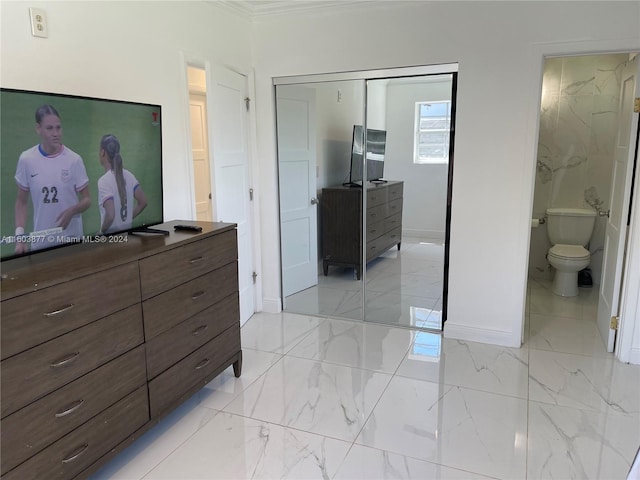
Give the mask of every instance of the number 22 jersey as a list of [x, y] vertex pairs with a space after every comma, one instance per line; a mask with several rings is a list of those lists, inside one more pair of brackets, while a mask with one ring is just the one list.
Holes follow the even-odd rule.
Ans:
[[[39, 231], [57, 227], [57, 217], [68, 208], [78, 203], [78, 192], [85, 188], [89, 182], [83, 160], [78, 154], [63, 146], [60, 152], [54, 155], [48, 156], [36, 145], [21, 154], [18, 163], [15, 178], [19, 188], [30, 192], [34, 210], [33, 231]], [[81, 213], [73, 216], [67, 228], [55, 236], [59, 240], [72, 237], [80, 237], [84, 234]], [[46, 240], [31, 245], [32, 250], [47, 247], [60, 242], [56, 241], [51, 242]]]

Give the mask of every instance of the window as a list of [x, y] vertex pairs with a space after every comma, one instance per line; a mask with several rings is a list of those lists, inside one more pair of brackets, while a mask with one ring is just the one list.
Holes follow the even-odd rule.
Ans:
[[437, 101], [435, 102], [416, 102], [414, 154], [414, 163], [421, 164], [448, 163], [451, 114], [451, 101]]

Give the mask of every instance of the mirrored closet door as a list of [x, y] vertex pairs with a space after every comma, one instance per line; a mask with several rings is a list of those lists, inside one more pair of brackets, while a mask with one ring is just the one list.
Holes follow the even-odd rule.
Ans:
[[276, 84], [276, 102], [280, 205], [283, 305], [285, 311], [425, 329], [440, 330], [446, 315], [446, 301], [448, 252], [447, 248], [455, 109], [455, 73], [367, 79], [339, 80]]
[[358, 239], [362, 227], [359, 218], [360, 196], [358, 187], [342, 186], [349, 181], [354, 125], [364, 125], [365, 84], [364, 80], [351, 80], [276, 86], [276, 108], [279, 181], [283, 304], [285, 310], [290, 312], [363, 320], [363, 279], [354, 268], [361, 262], [362, 254]]

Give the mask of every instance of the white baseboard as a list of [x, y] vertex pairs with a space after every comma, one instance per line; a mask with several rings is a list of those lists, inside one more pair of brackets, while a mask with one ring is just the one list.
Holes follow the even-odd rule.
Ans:
[[436, 240], [444, 242], [445, 238], [445, 232], [443, 231], [420, 230], [416, 229], [404, 229], [403, 227], [402, 232], [403, 237], [407, 237], [418, 238], [423, 239]]
[[281, 298], [263, 298], [262, 305], [262, 311], [268, 313], [280, 313], [282, 310]]
[[449, 320], [445, 323], [443, 332], [445, 338], [477, 342], [514, 348], [521, 348], [521, 340], [520, 335], [516, 335], [512, 332], [487, 329], [480, 328], [462, 325], [456, 325]]
[[640, 349], [638, 348], [632, 348], [630, 354], [629, 363], [636, 365], [640, 365]]

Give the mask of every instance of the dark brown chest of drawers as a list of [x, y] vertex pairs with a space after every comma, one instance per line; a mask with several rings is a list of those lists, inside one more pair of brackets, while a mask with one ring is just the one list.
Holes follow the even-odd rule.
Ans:
[[366, 208], [366, 231], [363, 242], [362, 228], [363, 210], [362, 193], [364, 189], [345, 186], [323, 188], [321, 202], [321, 228], [323, 269], [324, 275], [328, 275], [328, 266], [333, 265], [351, 267], [355, 268], [357, 278], [360, 279], [362, 270], [362, 252], [363, 244], [366, 251], [366, 262], [371, 261], [395, 245], [400, 249], [402, 224], [403, 181], [388, 181], [387, 183], [377, 184], [369, 182], [365, 189], [367, 197]]
[[1, 479], [85, 478], [231, 364], [239, 377], [242, 359], [239, 322], [236, 225], [230, 224], [197, 222], [204, 230], [197, 234], [172, 231], [175, 221], [157, 226], [170, 232], [169, 236], [128, 235], [113, 243], [76, 245], [2, 263], [1, 306]]

